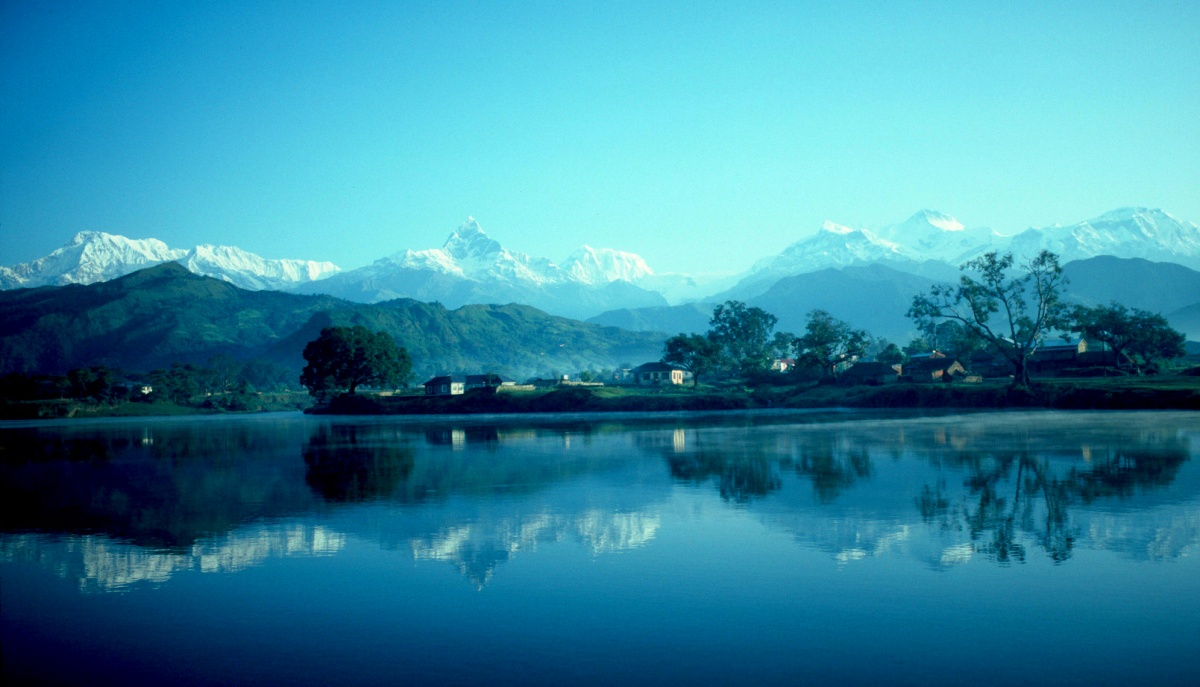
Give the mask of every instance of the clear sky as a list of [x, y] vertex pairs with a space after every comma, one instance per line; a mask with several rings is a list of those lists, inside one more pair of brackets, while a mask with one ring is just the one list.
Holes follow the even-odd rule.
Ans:
[[1079, 221], [1127, 205], [1153, 206], [1200, 224], [1200, 2], [700, 2], [314, 2], [0, 1], [0, 265], [43, 256], [83, 229], [162, 239], [175, 248], [207, 243], [236, 245], [268, 257], [328, 259], [350, 269], [405, 248], [435, 247], [470, 214], [504, 246], [559, 260], [583, 243], [641, 253], [656, 271], [736, 271], [814, 232], [826, 218], [851, 226], [889, 225], [927, 207], [1009, 233], [1031, 226]]

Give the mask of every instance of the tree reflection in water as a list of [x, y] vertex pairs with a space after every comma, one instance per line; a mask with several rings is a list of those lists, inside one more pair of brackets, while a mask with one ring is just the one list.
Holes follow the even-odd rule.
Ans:
[[844, 490], [860, 480], [869, 478], [873, 472], [870, 454], [865, 446], [845, 443], [839, 435], [822, 433], [802, 435], [796, 438], [789, 457], [784, 460], [791, 463], [796, 474], [811, 481], [819, 501], [825, 503], [831, 502]]
[[692, 484], [714, 482], [722, 499], [743, 506], [784, 490], [789, 472], [811, 483], [818, 504], [830, 505], [846, 492], [875, 475], [875, 460], [890, 457], [894, 463], [906, 455], [927, 462], [942, 475], [914, 497], [922, 522], [948, 532], [964, 532], [973, 552], [1002, 564], [1026, 561], [1031, 546], [1043, 550], [1054, 563], [1070, 559], [1081, 536], [1081, 527], [1071, 513], [1082, 506], [1129, 497], [1143, 490], [1164, 488], [1172, 482], [1191, 452], [1186, 436], [1171, 432], [1138, 431], [1107, 427], [1073, 441], [1056, 432], [1052, 440], [1019, 424], [997, 421], [993, 423], [898, 423], [840, 428], [805, 428], [791, 433], [749, 431], [734, 435], [677, 428], [671, 433], [646, 433], [637, 440], [640, 448], [662, 455], [674, 480]]
[[700, 484], [714, 478], [722, 499], [742, 504], [782, 489], [782, 471], [791, 469], [798, 476], [810, 480], [820, 502], [827, 503], [835, 500], [839, 493], [859, 480], [869, 478], [873, 470], [869, 451], [863, 446], [848, 445], [841, 436], [823, 433], [802, 435], [781, 440], [775, 433], [759, 439], [752, 435], [731, 445], [724, 437], [710, 438], [690, 432], [691, 442], [674, 441], [665, 455], [672, 477], [679, 481]]
[[413, 469], [414, 459], [411, 449], [388, 441], [377, 432], [360, 438], [360, 429], [354, 426], [323, 427], [311, 437], [303, 453], [306, 470], [306, 483], [318, 494], [327, 500], [345, 502], [363, 501], [390, 497], [409, 476]]
[[1004, 564], [1025, 561], [1027, 553], [1021, 537], [1028, 536], [1057, 563], [1071, 558], [1080, 530], [1072, 522], [1070, 508], [1102, 499], [1128, 497], [1139, 489], [1163, 487], [1171, 483], [1190, 453], [1187, 442], [1173, 435], [1154, 438], [1140, 448], [1083, 446], [1083, 453], [1090, 461], [1086, 469], [1073, 466], [1064, 470], [1049, 456], [1022, 451], [1003, 453], [982, 453], [963, 451], [942, 459], [969, 470], [964, 485], [969, 492], [957, 500], [950, 498], [944, 480], [934, 486], [926, 485], [915, 501], [924, 521], [944, 529], [967, 530], [976, 551]]
[[686, 452], [668, 453], [666, 458], [672, 478], [680, 481], [699, 485], [711, 479], [715, 479], [722, 499], [742, 504], [780, 489], [782, 483], [775, 462], [770, 455], [760, 449], [734, 453], [715, 447], [707, 447], [702, 445]]

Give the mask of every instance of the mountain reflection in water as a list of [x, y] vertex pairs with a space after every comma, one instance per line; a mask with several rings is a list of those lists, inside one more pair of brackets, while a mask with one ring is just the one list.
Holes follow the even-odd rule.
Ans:
[[162, 584], [181, 571], [236, 572], [274, 557], [337, 555], [350, 537], [377, 543], [383, 550], [408, 551], [414, 561], [448, 561], [477, 587], [487, 583], [502, 564], [552, 542], [573, 541], [596, 557], [651, 546], [664, 524], [662, 510], [680, 489], [699, 495], [714, 489], [721, 502], [832, 556], [840, 565], [877, 555], [904, 555], [940, 569], [980, 558], [1008, 565], [1039, 554], [1061, 564], [1085, 547], [1148, 560], [1176, 559], [1200, 542], [1199, 483], [1194, 469], [1179, 483], [1199, 427], [1195, 414], [1106, 414], [1036, 413], [904, 418], [865, 414], [674, 417], [651, 421], [569, 418], [563, 421], [363, 422], [292, 417], [246, 420], [42, 425], [0, 428], [0, 498], [6, 504], [0, 524], [0, 558], [38, 563], [76, 580], [85, 591], [121, 590], [139, 582]]

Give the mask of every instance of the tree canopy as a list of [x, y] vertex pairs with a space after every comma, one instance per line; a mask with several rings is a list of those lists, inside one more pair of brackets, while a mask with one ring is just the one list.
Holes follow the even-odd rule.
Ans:
[[350, 327], [327, 327], [322, 330], [319, 337], [306, 345], [303, 356], [307, 363], [300, 377], [301, 383], [308, 388], [311, 395], [321, 397], [344, 390], [353, 395], [359, 386], [372, 385], [382, 387], [394, 387], [407, 384], [411, 377], [412, 361], [407, 351], [397, 345], [394, 339], [384, 331], [374, 332], [362, 325]]
[[823, 376], [835, 376], [838, 363], [860, 357], [866, 352], [870, 340], [866, 331], [853, 329], [849, 324], [835, 318], [826, 311], [818, 309], [810, 312], [807, 317], [806, 334], [794, 340], [798, 364], [805, 367], [821, 369]]
[[1136, 308], [1130, 309], [1116, 302], [1092, 307], [1078, 306], [1071, 313], [1071, 330], [1108, 345], [1114, 352], [1118, 366], [1124, 361], [1132, 365], [1139, 375], [1144, 367], [1153, 365], [1157, 362], [1182, 356], [1185, 352], [1185, 336], [1171, 327], [1162, 315]]
[[1009, 276], [1015, 261], [1011, 253], [1001, 255], [993, 251], [964, 264], [961, 268], [978, 276], [961, 275], [958, 286], [946, 284], [934, 285], [929, 292], [915, 296], [907, 314], [923, 329], [935, 327], [939, 319], [948, 319], [960, 323], [970, 333], [1008, 360], [1014, 370], [1013, 385], [1023, 387], [1029, 384], [1027, 363], [1048, 331], [1063, 324], [1066, 309], [1061, 299], [1061, 291], [1066, 283], [1057, 255], [1045, 250], [1023, 267], [1023, 274]]
[[676, 365], [693, 374], [693, 386], [697, 386], [700, 375], [712, 372], [720, 363], [719, 359], [721, 348], [713, 339], [706, 335], [681, 333], [668, 339], [665, 343], [664, 350], [663, 362]]
[[719, 347], [720, 366], [732, 374], [748, 374], [768, 369], [775, 357], [777, 340], [772, 338], [772, 332], [778, 320], [776, 316], [756, 307], [749, 307], [738, 301], [729, 301], [714, 308], [707, 336]]

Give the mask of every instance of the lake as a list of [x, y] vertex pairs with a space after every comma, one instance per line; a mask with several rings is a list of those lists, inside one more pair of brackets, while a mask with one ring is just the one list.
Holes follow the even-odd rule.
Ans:
[[706, 415], [429, 418], [319, 418], [293, 414], [0, 425], [2, 645], [5, 683], [113, 685], [650, 684], [1079, 684], [1200, 684], [1200, 414], [1183, 412], [914, 414], [832, 411]]

